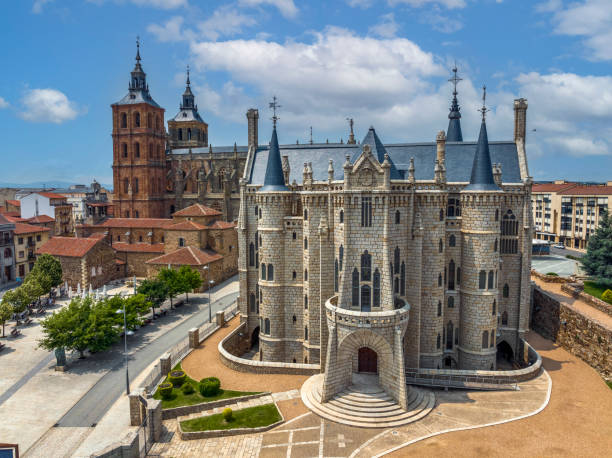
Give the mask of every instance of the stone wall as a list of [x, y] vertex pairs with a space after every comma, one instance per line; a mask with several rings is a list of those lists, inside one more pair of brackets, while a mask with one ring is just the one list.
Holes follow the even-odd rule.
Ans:
[[531, 324], [531, 328], [546, 338], [551, 340], [560, 345], [574, 355], [579, 357], [594, 368], [607, 380], [612, 379], [612, 359], [610, 355], [612, 351], [612, 330], [600, 323], [584, 315], [577, 310], [556, 300], [538, 287], [533, 287], [533, 304]]
[[571, 279], [564, 277], [543, 274], [538, 272], [534, 270], [531, 270], [531, 275], [545, 282], [550, 283], [567, 283], [572, 281]]
[[573, 297], [578, 298], [588, 303], [597, 309], [611, 316], [612, 316], [612, 305], [589, 294], [583, 291], [584, 285], [581, 283], [567, 283], [562, 286], [562, 290], [572, 295]]

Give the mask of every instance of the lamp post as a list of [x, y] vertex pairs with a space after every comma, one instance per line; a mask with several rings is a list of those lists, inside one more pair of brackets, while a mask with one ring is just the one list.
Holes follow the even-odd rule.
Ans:
[[209, 311], [209, 323], [213, 322], [212, 321], [211, 302], [211, 297], [210, 292], [211, 282], [209, 279], [210, 273], [209, 264], [208, 264], [202, 268], [207, 272], [208, 297]]
[[[119, 314], [123, 313], [124, 321], [124, 346], [125, 364], [126, 386], [126, 394], [129, 395], [130, 393], [128, 366], [127, 338], [127, 336], [133, 334], [132, 330], [128, 332], [127, 328], [126, 307], [126, 303], [123, 299], [123, 306], [122, 310], [117, 310], [116, 313]], [[120, 295], [121, 298], [121, 292]]]

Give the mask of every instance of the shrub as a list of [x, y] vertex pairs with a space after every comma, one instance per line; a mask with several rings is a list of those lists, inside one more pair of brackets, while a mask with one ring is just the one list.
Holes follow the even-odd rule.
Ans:
[[222, 413], [223, 417], [226, 422], [230, 422], [232, 419], [233, 413], [232, 409], [228, 407], [229, 408], [225, 408]]
[[208, 377], [210, 378], [205, 378], [200, 381], [199, 388], [200, 393], [205, 397], [211, 397], [219, 394], [220, 390], [220, 380], [215, 377]]
[[606, 289], [602, 294], [601, 298], [606, 302], [612, 304], [612, 290], [608, 289]]
[[165, 382], [160, 385], [158, 390], [161, 396], [166, 399], [170, 397], [172, 393], [173, 388], [173, 384], [170, 382]]
[[550, 276], [558, 277], [559, 275], [557, 273], [553, 272], [549, 272], [545, 275]]
[[176, 371], [171, 371], [168, 376], [168, 381], [172, 383], [177, 388], [181, 386], [185, 382], [186, 378], [186, 374], [184, 371], [180, 370], [174, 370]]
[[193, 394], [195, 390], [192, 384], [188, 382], [182, 385], [181, 390], [185, 395]]

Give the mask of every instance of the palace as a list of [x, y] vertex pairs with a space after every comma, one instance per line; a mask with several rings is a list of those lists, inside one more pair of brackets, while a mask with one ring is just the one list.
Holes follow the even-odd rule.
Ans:
[[240, 210], [238, 222], [240, 291], [239, 306], [246, 336], [257, 350], [259, 361], [303, 365], [319, 365], [323, 377], [315, 398], [324, 404], [347, 388], [354, 373], [377, 373], [379, 386], [405, 410], [415, 397], [406, 383], [406, 370], [417, 368], [496, 371], [500, 355], [522, 362], [527, 351], [524, 338], [529, 326], [531, 233], [530, 183], [525, 150], [527, 100], [514, 100], [514, 140], [488, 141], [484, 106], [478, 142], [463, 141], [455, 81], [447, 133], [440, 131], [431, 143], [384, 144], [372, 126], [360, 144], [279, 145], [275, 117], [270, 144], [249, 150], [244, 176], [240, 183]]

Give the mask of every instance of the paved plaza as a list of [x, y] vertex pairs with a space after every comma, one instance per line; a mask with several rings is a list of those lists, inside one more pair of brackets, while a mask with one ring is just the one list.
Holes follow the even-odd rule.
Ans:
[[578, 263], [574, 260], [565, 257], [565, 256], [550, 254], [552, 255], [536, 256], [532, 256], [532, 269], [540, 273], [545, 274], [553, 272], [560, 276], [567, 277], [578, 273]]

